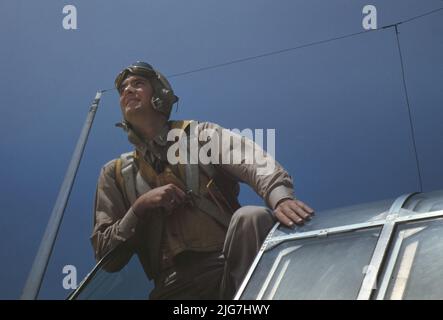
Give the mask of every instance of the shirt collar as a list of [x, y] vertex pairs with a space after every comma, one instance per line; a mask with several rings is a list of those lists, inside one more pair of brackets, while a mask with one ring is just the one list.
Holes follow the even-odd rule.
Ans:
[[153, 154], [158, 158], [163, 159], [162, 154], [163, 154], [162, 150], [166, 147], [168, 142], [167, 137], [170, 127], [169, 121], [164, 125], [161, 129], [158, 135], [153, 138], [152, 140], [148, 141], [144, 141], [131, 127], [128, 123], [123, 122], [116, 125], [119, 127], [122, 127], [127, 133], [129, 142], [133, 144], [137, 150], [141, 152], [145, 155], [148, 151]]

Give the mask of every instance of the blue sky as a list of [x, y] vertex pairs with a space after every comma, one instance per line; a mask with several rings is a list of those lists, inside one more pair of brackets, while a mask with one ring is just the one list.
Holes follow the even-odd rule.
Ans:
[[[351, 1], [229, 0], [73, 1], [41, 1], [3, 0], [0, 4], [0, 99], [2, 123], [0, 134], [2, 152], [0, 206], [2, 210], [0, 225], [0, 299], [19, 298], [90, 104], [97, 90], [112, 87], [114, 78], [121, 68], [137, 60], [148, 61], [167, 76], [362, 31], [362, 8], [369, 3], [377, 7], [379, 28], [443, 7], [442, 0]], [[297, 196], [320, 212], [324, 209], [394, 197], [420, 189], [395, 33], [393, 27], [321, 44], [170, 78], [181, 103], [173, 118], [206, 120], [218, 123], [228, 128], [276, 128], [276, 158], [294, 177]], [[443, 114], [443, 10], [401, 25], [399, 31], [423, 190], [429, 191], [443, 188], [443, 128], [441, 121]], [[111, 90], [103, 96], [40, 295], [41, 298], [62, 299], [69, 293], [62, 287], [62, 267], [69, 264], [77, 267], [79, 281], [95, 264], [89, 238], [92, 228], [92, 203], [99, 170], [104, 163], [131, 149], [123, 132], [113, 126], [120, 118], [117, 93]], [[69, 4], [77, 8], [78, 30], [65, 30], [62, 25], [64, 6]], [[246, 188], [242, 188], [241, 203], [261, 203], [260, 199]]]

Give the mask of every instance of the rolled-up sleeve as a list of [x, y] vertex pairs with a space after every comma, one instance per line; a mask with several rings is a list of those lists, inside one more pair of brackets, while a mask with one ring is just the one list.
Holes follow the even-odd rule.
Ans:
[[[217, 124], [206, 122], [199, 123], [199, 136], [205, 129], [211, 132], [204, 134], [212, 139], [218, 139], [218, 153], [219, 157], [218, 162], [218, 166], [224, 171], [239, 181], [247, 184], [252, 187], [257, 194], [263, 198], [268, 206], [273, 209], [284, 199], [295, 199], [292, 177], [288, 173], [271, 155], [263, 150], [258, 144], [243, 136], [223, 128]], [[237, 156], [237, 162], [233, 159]], [[230, 141], [227, 146], [226, 141]], [[235, 151], [238, 154], [234, 155]]]

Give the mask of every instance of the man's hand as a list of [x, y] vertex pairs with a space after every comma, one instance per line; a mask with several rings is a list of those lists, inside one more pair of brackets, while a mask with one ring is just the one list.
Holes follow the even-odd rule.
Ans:
[[314, 210], [299, 200], [286, 199], [279, 203], [275, 209], [274, 212], [275, 217], [283, 224], [291, 228], [294, 224], [301, 225], [306, 221], [310, 220], [312, 215], [314, 214]]
[[186, 194], [179, 188], [173, 184], [169, 184], [167, 185], [155, 188], [140, 196], [134, 203], [132, 207], [135, 213], [139, 217], [144, 217], [150, 209], [163, 207], [169, 212], [186, 201]]

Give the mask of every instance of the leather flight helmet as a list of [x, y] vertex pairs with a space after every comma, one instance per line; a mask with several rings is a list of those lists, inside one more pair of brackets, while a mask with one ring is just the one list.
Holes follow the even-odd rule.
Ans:
[[124, 69], [118, 74], [115, 80], [115, 86], [119, 93], [122, 82], [131, 74], [141, 76], [148, 79], [153, 89], [152, 105], [154, 109], [165, 114], [169, 119], [173, 104], [177, 102], [179, 98], [175, 95], [171, 86], [166, 77], [156, 70], [149, 64], [145, 62], [137, 61]]

